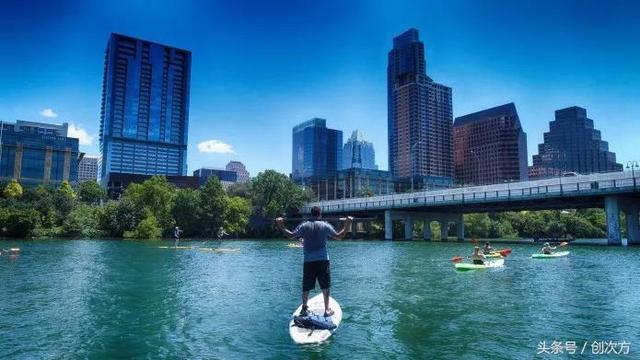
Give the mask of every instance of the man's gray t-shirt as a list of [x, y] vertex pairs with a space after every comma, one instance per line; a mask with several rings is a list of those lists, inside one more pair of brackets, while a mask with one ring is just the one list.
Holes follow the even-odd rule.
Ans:
[[317, 220], [315, 221], [306, 221], [299, 225], [293, 232], [295, 237], [303, 237], [304, 241], [304, 262], [329, 260], [327, 249], [327, 241], [329, 236], [334, 237], [338, 234], [333, 227], [328, 222]]

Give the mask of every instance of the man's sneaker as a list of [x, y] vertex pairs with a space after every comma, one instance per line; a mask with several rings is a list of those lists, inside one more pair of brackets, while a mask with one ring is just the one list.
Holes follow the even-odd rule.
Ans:
[[331, 308], [329, 311], [325, 311], [324, 316], [325, 317], [329, 317], [335, 314], [335, 313]]

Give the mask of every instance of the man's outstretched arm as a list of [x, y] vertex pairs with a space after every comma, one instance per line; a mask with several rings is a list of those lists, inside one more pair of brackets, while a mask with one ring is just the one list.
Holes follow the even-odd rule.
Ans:
[[281, 217], [279, 217], [275, 219], [276, 225], [277, 228], [285, 234], [288, 238], [292, 238], [295, 236], [293, 232], [289, 230], [284, 227], [284, 219]]
[[349, 228], [352, 223], [354, 218], [350, 216], [347, 216], [344, 222], [343, 228], [339, 231], [333, 236], [332, 236], [335, 240], [339, 240], [343, 239], [348, 231]]

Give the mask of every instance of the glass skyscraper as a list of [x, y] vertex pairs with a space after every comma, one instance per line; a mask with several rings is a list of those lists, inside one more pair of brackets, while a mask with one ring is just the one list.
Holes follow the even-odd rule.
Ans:
[[388, 130], [389, 152], [389, 169], [395, 178], [409, 178], [413, 176], [421, 186], [451, 186], [453, 177], [452, 113], [452, 91], [449, 87], [436, 83], [426, 75], [426, 64], [423, 44], [419, 39], [418, 30], [410, 29], [393, 39], [393, 48], [388, 55]]
[[364, 169], [372, 169], [377, 170], [378, 168], [375, 164], [375, 152], [373, 144], [365, 140], [364, 134], [360, 130], [355, 130], [345, 144], [343, 150], [343, 161], [342, 163], [343, 169], [357, 168]]
[[188, 115], [191, 60], [191, 52], [118, 34], [111, 34], [106, 50], [103, 83], [100, 135], [100, 145], [101, 157], [100, 176], [102, 184], [111, 188], [118, 188], [121, 184], [111, 183], [112, 174], [129, 174], [179, 176], [187, 174], [187, 157]]
[[78, 169], [79, 139], [67, 137], [68, 123], [58, 125], [18, 120], [14, 123], [8, 122], [0, 122], [0, 179], [5, 180], [17, 179], [22, 185], [53, 184], [58, 184], [65, 180], [74, 183], [78, 181]]
[[454, 158], [456, 181], [466, 185], [478, 185], [500, 183], [513, 180], [518, 181], [527, 179], [528, 168], [527, 163], [527, 143], [526, 134], [523, 130], [514, 103], [502, 105], [456, 118], [453, 126], [454, 148]]
[[602, 140], [600, 131], [594, 128], [594, 121], [588, 118], [586, 109], [575, 106], [555, 111], [555, 120], [549, 123], [549, 132], [544, 132], [544, 142], [538, 145], [538, 154], [533, 156], [533, 165], [529, 171], [530, 177], [541, 177], [560, 174], [564, 172], [575, 172], [581, 174], [622, 170], [622, 165], [616, 162], [616, 154], [609, 151], [608, 143]]
[[331, 173], [334, 173], [342, 168], [342, 131], [326, 128], [326, 119], [314, 118], [298, 125], [293, 128], [292, 147], [292, 176], [293, 180], [299, 183], [304, 183], [305, 178], [316, 176], [326, 176]]

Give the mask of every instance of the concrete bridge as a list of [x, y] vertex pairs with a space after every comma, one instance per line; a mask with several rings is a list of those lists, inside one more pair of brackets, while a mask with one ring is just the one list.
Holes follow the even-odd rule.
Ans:
[[[606, 209], [608, 243], [612, 245], [622, 245], [620, 226], [620, 211], [626, 212], [627, 243], [640, 245], [639, 211], [640, 205], [640, 172], [624, 171], [566, 177], [478, 186], [415, 192], [398, 194], [315, 202], [306, 204], [301, 210], [303, 214], [308, 214], [312, 206], [320, 206], [326, 215], [350, 215], [358, 217], [371, 217], [384, 218], [385, 239], [393, 239], [393, 220], [404, 221], [405, 239], [413, 239], [413, 221], [420, 220], [430, 223], [434, 221], [440, 222], [442, 234], [446, 237], [450, 222], [456, 224], [457, 236], [461, 241], [464, 237], [464, 224], [462, 215], [466, 213], [554, 209], [583, 208], [602, 208]], [[424, 239], [429, 241], [431, 234], [430, 227], [425, 226]]]

